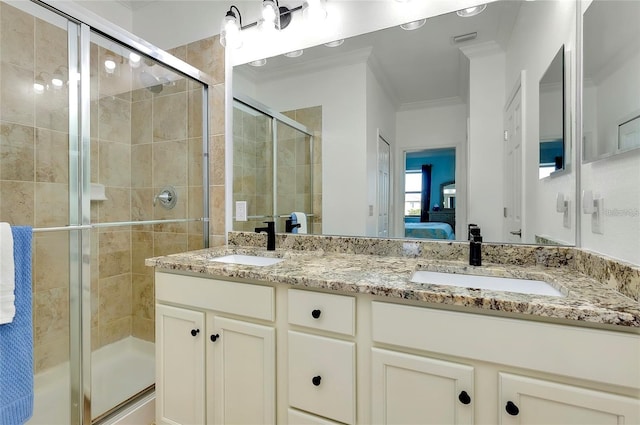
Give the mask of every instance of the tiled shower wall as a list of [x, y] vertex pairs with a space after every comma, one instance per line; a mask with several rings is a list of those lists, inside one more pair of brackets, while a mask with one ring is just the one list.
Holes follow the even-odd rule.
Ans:
[[[308, 233], [318, 234], [322, 232], [322, 185], [321, 146], [322, 110], [320, 106], [284, 112], [284, 114], [307, 127], [314, 136], [312, 159], [309, 148], [310, 144], [308, 136], [282, 123], [278, 123], [277, 130], [278, 137], [277, 150], [277, 189], [278, 214], [283, 215], [296, 211], [309, 213], [313, 204], [313, 215], [308, 218]], [[260, 114], [256, 115], [239, 108], [234, 108], [234, 179], [233, 183], [234, 201], [247, 200], [248, 216], [271, 216], [273, 212], [273, 170], [272, 166], [273, 144], [270, 118]], [[264, 220], [252, 220], [247, 222], [234, 221], [234, 230], [251, 231]], [[284, 233], [286, 218], [278, 218], [276, 230]]]
[[[92, 201], [92, 222], [105, 222], [193, 217], [202, 216], [201, 111], [199, 86], [182, 80], [155, 95], [143, 89], [132, 92], [116, 86], [113, 76], [107, 76], [99, 64], [106, 51], [92, 44], [92, 74], [98, 73], [98, 78], [92, 78], [92, 92], [101, 94], [92, 100], [91, 181], [106, 185], [106, 201]], [[68, 142], [67, 89], [49, 90], [38, 96], [32, 91], [34, 80], [42, 71], [51, 74], [59, 65], [66, 65], [67, 35], [65, 31], [0, 2], [0, 221], [39, 227], [63, 226], [68, 224]], [[202, 247], [202, 223], [96, 228], [92, 233], [92, 345], [94, 349], [130, 335], [150, 340], [154, 337], [153, 272], [144, 265], [144, 258]], [[36, 371], [44, 370], [68, 359], [69, 335], [69, 241], [67, 232], [34, 233], [33, 272], [33, 309]], [[210, 90], [211, 225], [210, 240], [212, 245], [224, 243], [224, 53], [217, 40], [210, 39], [176, 49], [173, 53], [212, 75], [216, 83]], [[179, 204], [171, 211], [152, 206], [154, 195], [167, 183], [177, 188]]]

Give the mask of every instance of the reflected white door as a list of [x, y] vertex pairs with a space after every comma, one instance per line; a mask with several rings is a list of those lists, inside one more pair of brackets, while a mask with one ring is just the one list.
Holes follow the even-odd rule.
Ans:
[[389, 229], [390, 191], [390, 144], [379, 135], [378, 138], [378, 192], [377, 196], [378, 214], [378, 236], [383, 237], [389, 237]]
[[504, 139], [505, 189], [504, 198], [505, 202], [504, 209], [504, 241], [517, 243], [522, 241], [522, 138], [522, 119], [523, 115], [522, 108], [522, 96], [521, 81], [519, 81], [506, 107], [504, 121], [505, 127]]

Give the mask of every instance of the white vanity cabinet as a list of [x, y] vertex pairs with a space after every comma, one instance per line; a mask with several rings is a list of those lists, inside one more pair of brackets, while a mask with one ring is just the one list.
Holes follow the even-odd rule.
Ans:
[[158, 424], [222, 424], [235, 423], [276, 424], [276, 332], [272, 323], [275, 317], [274, 288], [270, 287], [157, 272], [156, 277], [156, 419]]
[[472, 400], [474, 388], [474, 368], [466, 365], [398, 352], [373, 348], [372, 353], [372, 424], [473, 424], [473, 409]]
[[609, 393], [522, 376], [505, 373], [499, 373], [500, 423], [506, 425], [527, 425], [550, 424], [576, 425], [593, 424], [605, 425], [630, 424], [640, 424], [640, 407], [638, 400]]
[[[288, 400], [291, 407], [342, 423], [356, 424], [356, 343], [350, 340], [356, 333], [355, 312], [355, 297], [301, 290], [289, 289], [287, 293], [287, 315], [289, 325], [293, 325], [293, 330], [289, 330], [287, 335], [288, 343]], [[295, 411], [289, 411], [290, 423], [311, 423], [308, 416], [295, 415]], [[323, 423], [324, 419], [318, 418], [318, 423]]]
[[[527, 424], [639, 424], [640, 420], [640, 339], [638, 335], [440, 310], [373, 301], [372, 306], [372, 332], [374, 345], [392, 346], [392, 350], [373, 348], [372, 361], [373, 365], [372, 416], [374, 423], [474, 423]], [[423, 411], [431, 408], [431, 393], [425, 383], [432, 380], [445, 396], [435, 402], [434, 416]], [[466, 388], [475, 388], [475, 394], [467, 390], [470, 404], [463, 406], [456, 402], [454, 396]], [[415, 398], [413, 385], [425, 392], [427, 396]], [[448, 362], [447, 358], [464, 359], [465, 366]], [[600, 388], [613, 388], [632, 395], [620, 395]], [[403, 350], [426, 353], [421, 355], [399, 353]], [[428, 356], [439, 356], [439, 361]]]

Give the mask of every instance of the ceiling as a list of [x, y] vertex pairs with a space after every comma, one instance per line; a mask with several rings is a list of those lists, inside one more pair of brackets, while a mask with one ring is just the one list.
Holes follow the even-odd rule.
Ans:
[[[260, 68], [243, 65], [238, 69], [245, 77], [255, 82], [287, 76], [338, 65], [368, 58], [369, 62], [398, 105], [409, 105], [445, 99], [463, 98], [460, 82], [467, 78], [468, 66], [460, 47], [493, 41], [505, 49], [522, 2], [500, 1], [487, 4], [486, 10], [476, 17], [462, 18], [453, 13], [430, 18], [423, 27], [413, 31], [407, 31], [394, 27], [347, 39], [342, 46], [334, 48], [319, 46], [305, 50], [303, 55], [297, 58], [290, 58], [283, 56], [268, 58], [266, 65]], [[477, 39], [460, 43], [454, 43], [453, 36], [477, 32]]]
[[158, 0], [115, 0], [119, 3], [131, 10], [134, 11], [146, 6]]

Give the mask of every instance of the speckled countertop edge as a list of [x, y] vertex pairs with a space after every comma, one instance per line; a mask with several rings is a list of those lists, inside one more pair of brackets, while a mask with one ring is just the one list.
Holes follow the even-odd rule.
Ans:
[[[254, 280], [350, 293], [357, 293], [467, 308], [472, 312], [477, 309], [522, 314], [524, 319], [530, 316], [576, 321], [576, 324], [598, 324], [640, 328], [640, 304], [581, 272], [565, 267], [553, 267], [491, 264], [487, 262], [481, 267], [473, 268], [464, 262], [399, 256], [385, 256], [305, 250], [279, 249], [271, 252], [254, 246], [227, 246], [146, 259], [146, 265], [162, 270], [203, 274], [209, 277], [221, 277]], [[563, 297], [539, 296], [507, 292], [415, 283], [410, 282], [411, 273], [419, 269], [457, 273], [526, 278], [546, 281], [567, 296]], [[210, 259], [229, 254], [244, 254], [283, 258], [284, 262], [264, 267], [248, 266], [215, 262]]]

